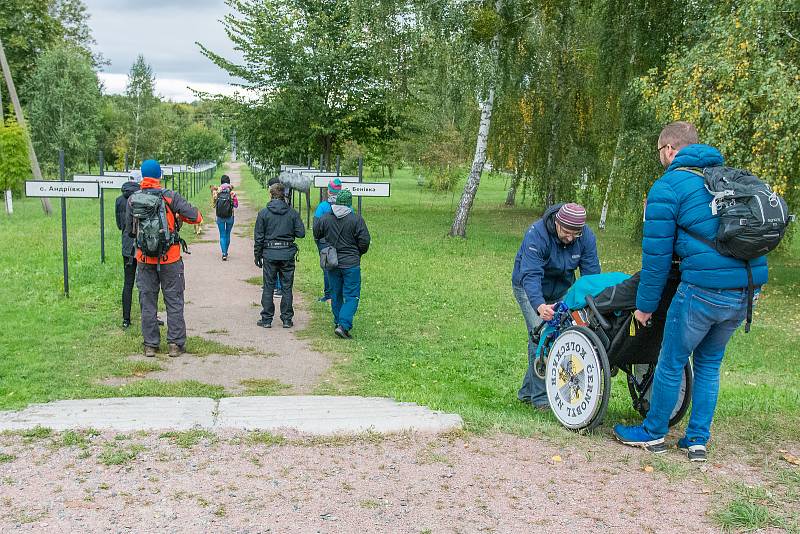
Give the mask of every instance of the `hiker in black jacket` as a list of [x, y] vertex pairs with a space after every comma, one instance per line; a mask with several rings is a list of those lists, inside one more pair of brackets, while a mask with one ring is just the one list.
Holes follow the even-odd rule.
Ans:
[[331, 211], [314, 222], [313, 233], [316, 240], [324, 240], [337, 251], [338, 267], [329, 270], [329, 278], [332, 300], [331, 305], [335, 323], [334, 333], [340, 338], [351, 338], [350, 334], [360, 298], [361, 284], [360, 257], [369, 250], [370, 236], [364, 219], [352, 211], [352, 195], [349, 190], [338, 193]]
[[254, 232], [254, 247], [255, 265], [263, 269], [262, 307], [261, 318], [256, 325], [266, 328], [271, 328], [275, 308], [273, 299], [276, 280], [280, 278], [281, 292], [280, 317], [285, 329], [293, 326], [292, 290], [295, 267], [295, 259], [298, 249], [294, 242], [296, 238], [304, 238], [305, 228], [298, 212], [290, 208], [284, 199], [285, 191], [283, 184], [277, 183], [269, 187], [271, 200], [258, 214]]
[[[127, 232], [123, 231], [121, 238], [123, 263], [124, 265], [124, 282], [122, 292], [122, 313], [123, 317], [122, 328], [126, 329], [131, 325], [131, 319], [132, 293], [134, 285], [137, 266], [135, 237], [133, 237]], [[121, 189], [122, 193], [115, 201], [115, 215], [117, 227], [122, 231], [125, 225], [125, 217], [128, 199], [133, 193], [140, 190], [140, 186], [138, 182], [130, 181], [122, 185]]]

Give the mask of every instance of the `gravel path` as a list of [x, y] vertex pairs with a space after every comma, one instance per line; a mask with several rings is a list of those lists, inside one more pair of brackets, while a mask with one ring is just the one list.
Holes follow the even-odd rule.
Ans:
[[263, 443], [279, 439], [269, 434], [208, 434], [190, 448], [182, 448], [173, 440], [153, 434], [122, 435], [106, 433], [93, 436], [66, 433], [37, 439], [8, 434], [0, 436], [0, 451], [10, 459], [0, 465], [0, 532], [350, 532], [422, 533], [583, 531], [588, 532], [718, 532], [706, 514], [712, 497], [692, 475], [672, 481], [660, 469], [646, 470], [650, 454], [613, 446], [560, 446], [541, 438], [405, 435], [318, 439], [289, 438], [277, 445]]
[[[104, 380], [103, 384], [118, 385], [148, 378], [166, 382], [192, 380], [225, 387], [228, 393], [235, 394], [244, 391], [243, 381], [274, 380], [288, 387], [276, 389], [282, 394], [303, 394], [311, 391], [331, 365], [331, 358], [310, 348], [309, 343], [295, 337], [294, 332], [305, 327], [310, 319], [301, 295], [294, 291], [294, 329], [283, 329], [277, 316], [280, 297], [275, 297], [277, 328], [263, 329], [255, 325], [260, 316], [261, 286], [246, 282], [254, 277], [261, 277], [261, 271], [253, 263], [253, 243], [251, 226], [257, 215], [255, 207], [265, 204], [265, 198], [248, 199], [242, 191], [236, 190], [241, 205], [236, 211], [228, 262], [221, 261], [218, 230], [210, 203], [198, 206], [204, 215], [202, 238], [190, 246], [191, 255], [185, 256], [186, 298], [185, 315], [188, 336], [197, 336], [239, 349], [244, 353], [239, 355], [209, 355], [198, 357], [188, 353], [174, 360], [159, 354], [158, 361], [163, 370], [128, 378], [111, 378]], [[235, 188], [241, 183], [240, 163], [228, 164], [228, 173]], [[142, 355], [131, 355], [133, 361], [146, 360]], [[193, 350], [189, 342], [186, 350]]]

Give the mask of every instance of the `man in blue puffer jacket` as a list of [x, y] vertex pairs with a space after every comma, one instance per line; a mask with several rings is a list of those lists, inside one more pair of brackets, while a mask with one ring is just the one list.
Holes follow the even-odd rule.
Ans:
[[[674, 255], [680, 258], [681, 282], [669, 308], [662, 346], [655, 374], [650, 410], [642, 425], [632, 426], [615, 425], [614, 433], [625, 444], [643, 447], [653, 452], [666, 452], [664, 441], [672, 409], [677, 401], [683, 369], [693, 354], [694, 384], [691, 415], [685, 435], [677, 445], [687, 451], [690, 461], [704, 461], [719, 390], [719, 373], [727, 342], [746, 316], [748, 279], [744, 262], [718, 253], [711, 247], [690, 235], [688, 231], [713, 241], [717, 233], [719, 221], [710, 208], [712, 197], [705, 187], [703, 178], [683, 168], [701, 168], [724, 165], [723, 157], [716, 148], [698, 143], [697, 131], [691, 123], [675, 122], [663, 128], [658, 141], [658, 154], [666, 172], [651, 188], [647, 200], [644, 229], [641, 280], [638, 288], [636, 319], [644, 325], [658, 305]], [[768, 278], [766, 257], [750, 261], [756, 291]]]
[[533, 362], [538, 341], [534, 336], [535, 329], [543, 322], [553, 319], [553, 304], [561, 300], [575, 281], [575, 270], [579, 268], [582, 276], [600, 272], [595, 236], [586, 224], [586, 211], [582, 206], [573, 203], [555, 205], [546, 210], [542, 218], [530, 226], [516, 255], [512, 277], [512, 290], [523, 314], [528, 331], [528, 368], [518, 395], [520, 401], [533, 404], [538, 409], [549, 410], [545, 383], [533, 372]]

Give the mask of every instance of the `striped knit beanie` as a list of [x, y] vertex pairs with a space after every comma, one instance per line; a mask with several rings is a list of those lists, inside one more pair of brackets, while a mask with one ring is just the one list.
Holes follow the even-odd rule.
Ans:
[[586, 211], [584, 207], [575, 203], [565, 203], [558, 211], [555, 216], [556, 219], [565, 229], [573, 231], [581, 231], [585, 225], [586, 219]]
[[331, 180], [328, 185], [328, 189], [329, 195], [335, 196], [339, 194], [342, 190], [342, 183], [340, 179], [336, 178]]

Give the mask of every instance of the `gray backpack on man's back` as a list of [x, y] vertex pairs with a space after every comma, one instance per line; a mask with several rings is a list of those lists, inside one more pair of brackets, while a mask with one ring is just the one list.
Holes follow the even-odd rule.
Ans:
[[691, 233], [690, 234], [713, 247], [721, 254], [743, 260], [750, 260], [763, 256], [777, 247], [782, 239], [788, 225], [794, 218], [789, 212], [786, 202], [765, 183], [756, 176], [745, 170], [722, 166], [702, 168], [682, 168], [703, 177], [707, 189], [714, 197], [710, 205], [711, 213], [719, 217], [719, 229], [714, 242]]

